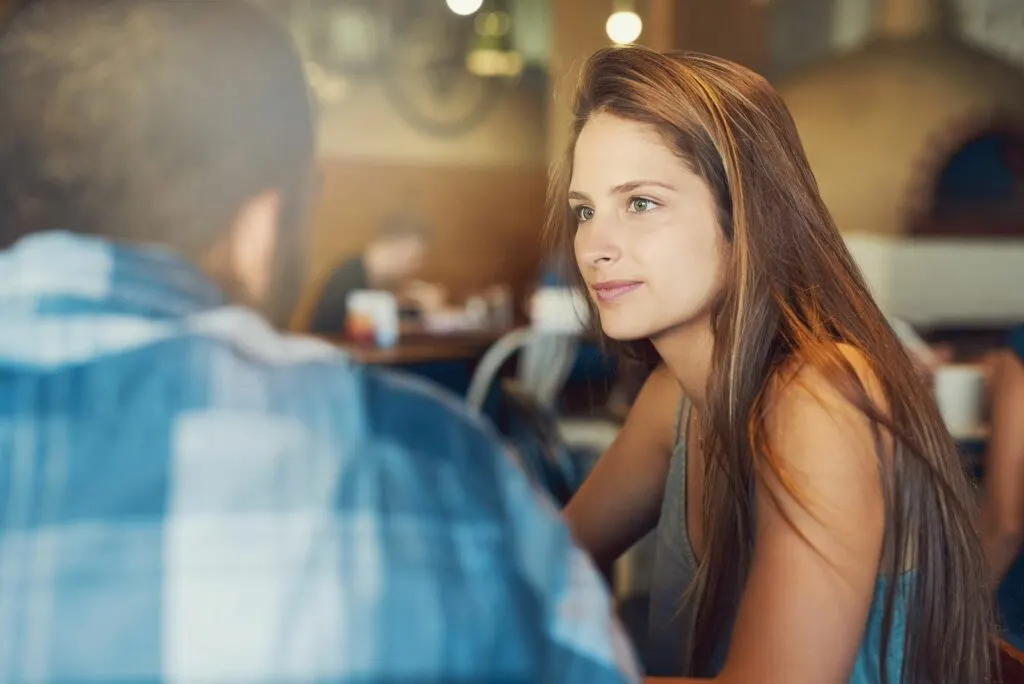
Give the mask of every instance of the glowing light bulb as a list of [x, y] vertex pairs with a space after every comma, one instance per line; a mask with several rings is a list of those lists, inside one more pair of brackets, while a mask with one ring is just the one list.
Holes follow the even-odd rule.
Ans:
[[483, 0], [446, 0], [446, 4], [451, 11], [458, 15], [467, 16], [474, 14], [482, 7]]
[[614, 43], [623, 45], [634, 42], [640, 35], [642, 31], [642, 21], [640, 17], [636, 12], [630, 11], [617, 11], [610, 15], [606, 23], [606, 31], [608, 36]]

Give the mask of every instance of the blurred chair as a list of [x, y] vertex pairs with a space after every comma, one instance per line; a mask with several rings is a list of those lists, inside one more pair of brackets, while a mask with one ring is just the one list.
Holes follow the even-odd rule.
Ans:
[[[579, 293], [567, 286], [543, 286], [536, 291], [530, 301], [531, 327], [511, 331], [489, 349], [477, 367], [467, 393], [467, 404], [475, 410], [483, 410], [496, 380], [502, 369], [512, 356], [519, 354], [517, 392], [528, 394], [538, 409], [556, 416], [558, 400], [583, 351], [592, 351], [592, 346], [582, 342], [586, 321], [586, 304]], [[576, 451], [586, 450], [600, 454], [610, 445], [618, 431], [618, 425], [613, 421], [598, 417], [567, 418], [557, 417], [560, 438]], [[587, 356], [586, 371], [594, 372], [592, 360]], [[606, 372], [607, 366], [599, 364], [598, 372]]]
[[[585, 308], [577, 296], [565, 287], [541, 287], [531, 302], [531, 327], [513, 330], [486, 351], [471, 380], [466, 402], [475, 410], [483, 410], [505, 364], [518, 354], [519, 364], [515, 376], [501, 384], [501, 410], [495, 422], [509, 440], [527, 473], [562, 505], [568, 502], [598, 459], [614, 441], [621, 426], [617, 421], [599, 416], [568, 417], [558, 415], [558, 401], [581, 351], [587, 351], [587, 344], [582, 337], [584, 328], [581, 313]], [[649, 537], [631, 548], [616, 564], [614, 582], [616, 596], [637, 605], [645, 604], [644, 592], [648, 586], [653, 546]]]
[[472, 410], [482, 411], [503, 368], [514, 355], [520, 355], [516, 377], [501, 384], [501, 409], [496, 419], [499, 428], [516, 446], [529, 472], [537, 476], [539, 482], [564, 504], [582, 481], [597, 458], [614, 440], [619, 426], [612, 421], [598, 417], [567, 418], [558, 415], [558, 399], [573, 368], [580, 344], [579, 334], [574, 331], [553, 331], [537, 326], [515, 330], [505, 335], [488, 350], [475, 370], [467, 395], [467, 404]]
[[518, 369], [518, 377], [524, 391], [530, 392], [540, 405], [549, 408], [554, 406], [576, 361], [580, 335], [584, 329], [586, 308], [579, 295], [570, 288], [562, 286], [542, 286], [532, 296], [529, 303], [530, 327], [515, 330], [507, 334], [488, 350], [478, 366], [467, 393], [467, 401], [470, 407], [479, 410], [483, 408], [490, 388], [507, 361], [514, 355], [521, 352]]
[[529, 393], [539, 405], [548, 409], [553, 408], [575, 361], [578, 345], [578, 336], [574, 333], [549, 332], [532, 328], [520, 328], [506, 334], [487, 350], [473, 374], [467, 394], [467, 403], [471, 409], [482, 410], [492, 387], [505, 364], [519, 352], [518, 378], [522, 390]]
[[[537, 485], [547, 491], [562, 507], [569, 501], [599, 458], [613, 442], [621, 428], [619, 422], [603, 417], [562, 417], [557, 412], [558, 397], [572, 369], [581, 340], [577, 334], [548, 332], [531, 328], [511, 331], [488, 350], [471, 380], [467, 401], [471, 409], [482, 410], [504, 365], [518, 353], [520, 357], [517, 375], [501, 383], [501, 408], [495, 423], [512, 445], [524, 469]], [[614, 593], [624, 606], [645, 604], [653, 550], [651, 534], [619, 558], [614, 570]]]

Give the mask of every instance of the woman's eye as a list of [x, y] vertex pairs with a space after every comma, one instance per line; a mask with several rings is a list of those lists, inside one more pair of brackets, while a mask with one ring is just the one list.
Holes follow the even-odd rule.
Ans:
[[653, 200], [646, 198], [638, 197], [630, 198], [629, 205], [629, 211], [636, 213], [644, 213], [654, 210], [658, 205]]
[[578, 221], [583, 222], [591, 220], [594, 215], [594, 209], [585, 205], [580, 205], [573, 209], [574, 212]]

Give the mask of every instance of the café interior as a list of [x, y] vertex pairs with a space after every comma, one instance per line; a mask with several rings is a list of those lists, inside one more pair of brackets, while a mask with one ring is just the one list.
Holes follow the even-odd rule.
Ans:
[[[545, 245], [546, 194], [550, 168], [564, 154], [578, 67], [595, 49], [633, 42], [660, 50], [689, 49], [723, 56], [761, 72], [780, 90], [796, 121], [822, 195], [876, 298], [908, 345], [941, 350], [950, 372], [938, 398], [971, 473], [982, 472], [987, 434], [983, 364], [1013, 326], [1024, 322], [1024, 31], [1021, 3], [974, 0], [947, 3], [936, 0], [582, 0], [262, 0], [289, 23], [304, 55], [319, 105], [322, 184], [301, 304], [291, 314], [292, 328], [331, 340], [365, 363], [387, 366], [437, 382], [486, 415], [509, 440], [535, 481], [564, 505], [621, 425], [642, 378], [631, 377], [589, 329], [585, 309]], [[624, 620], [637, 641], [643, 638], [651, 540], [643, 540], [620, 561], [610, 579]], [[407, 249], [386, 287], [374, 288], [371, 276], [346, 289], [339, 284], [345, 265], [362, 259], [369, 271], [378, 244], [405, 237]], [[1008, 639], [1007, 653], [1024, 644], [1024, 621]], [[1000, 600], [1013, 606], [1024, 594], [1003, 589]]]
[[[327, 338], [360, 360], [423, 376], [444, 386], [484, 413], [509, 440], [534, 480], [564, 505], [596, 459], [614, 439], [643, 377], [631, 377], [590, 331], [582, 303], [543, 242], [549, 170], [565, 149], [578, 67], [590, 53], [607, 45], [637, 43], [660, 50], [690, 49], [730, 58], [767, 76], [791, 108], [822, 195], [878, 302], [909, 346], [943, 351], [939, 404], [973, 474], [982, 472], [987, 439], [984, 365], [1012, 327], [1024, 322], [1024, 28], [1022, 4], [992, 0], [634, 0], [263, 0], [288, 22], [302, 49], [319, 103], [322, 184], [302, 301], [291, 317], [293, 329]], [[644, 539], [617, 564], [611, 580], [622, 616], [636, 640], [642, 640], [652, 544]], [[377, 243], [407, 237], [402, 291], [362, 284], [335, 292], [345, 263], [373, 261]], [[1024, 645], [1024, 619], [1007, 619], [1007, 654]], [[1016, 616], [1024, 591], [1003, 586], [1000, 607]], [[1024, 571], [1005, 582], [1024, 587]]]
[[[582, 302], [543, 240], [550, 168], [564, 154], [578, 69], [589, 54], [607, 45], [637, 43], [659, 50], [688, 49], [720, 55], [763, 73], [783, 96], [795, 119], [823, 197], [879, 303], [907, 345], [942, 351], [949, 378], [936, 397], [973, 475], [984, 470], [987, 410], [983, 379], [986, 360], [1024, 318], [1024, 5], [1012, 0], [306, 0], [252, 0], [264, 4], [288, 24], [303, 54], [319, 108], [320, 186], [300, 304], [289, 315], [292, 330], [318, 336], [363, 362], [421, 376], [448, 389], [495, 423], [535, 482], [564, 505], [595, 461], [615, 438], [643, 378], [630, 375], [590, 329]], [[652, 545], [645, 539], [618, 562], [610, 579], [621, 615], [635, 641], [642, 641]], [[1024, 659], [1024, 567], [1000, 593], [1001, 608], [1017, 617], [1006, 622], [1005, 660]]]

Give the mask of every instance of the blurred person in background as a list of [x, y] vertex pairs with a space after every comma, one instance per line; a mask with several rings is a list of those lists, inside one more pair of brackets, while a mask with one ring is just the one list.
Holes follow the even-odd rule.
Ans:
[[[981, 508], [982, 531], [993, 581], [996, 586], [1004, 579], [1019, 554], [1024, 536], [1024, 325], [1012, 330], [1006, 349], [996, 357], [989, 383], [991, 402], [991, 426], [984, 469]], [[1015, 596], [1020, 596], [1020, 588], [1015, 590]]]
[[34, 0], [0, 31], [0, 289], [0, 681], [7, 683], [162, 682], [625, 682], [636, 673], [599, 577], [546, 500], [540, 499], [491, 433], [452, 399], [416, 382], [358, 366], [325, 344], [281, 335], [254, 311], [285, 286], [278, 276], [302, 271], [277, 262], [303, 253], [315, 152], [311, 106], [300, 59], [283, 28], [246, 3], [124, 0]]
[[996, 592], [1004, 637], [1018, 649], [1024, 649], [1024, 560], [1020, 552], [1024, 539], [1024, 326], [1018, 326], [1011, 331], [1005, 348], [993, 356], [989, 378], [990, 427], [982, 470], [982, 483], [980, 503], [981, 529], [993, 587]]
[[[990, 419], [980, 501], [980, 526], [993, 586], [998, 587], [1018, 557], [1024, 538], [1024, 419], [1024, 326], [1018, 326], [1011, 331], [1005, 347], [986, 354], [977, 361], [983, 374]], [[932, 382], [934, 374], [956, 357], [950, 345], [923, 347], [915, 345], [908, 348], [917, 367], [928, 382]]]
[[429, 244], [428, 228], [412, 215], [400, 214], [389, 219], [361, 252], [343, 262], [332, 272], [322, 290], [310, 322], [310, 331], [319, 334], [335, 334], [344, 330], [346, 324], [348, 295], [357, 290], [380, 289], [395, 291], [404, 303], [427, 311], [441, 308], [446, 302], [447, 293], [441, 287], [419, 281]]
[[727, 60], [694, 53], [663, 54], [632, 47], [601, 50], [586, 65], [577, 96], [572, 142], [554, 183], [552, 234], [561, 252], [576, 258], [575, 285], [587, 296], [593, 321], [630, 356], [654, 366], [617, 438], [565, 510], [577, 537], [603, 567], [654, 529], [657, 547], [651, 584], [649, 672], [676, 684], [710, 680], [722, 684], [875, 684], [883, 682], [991, 682], [996, 634], [971, 492], [959, 455], [928, 388], [874, 301], [820, 197], [791, 115], [765, 79]]

